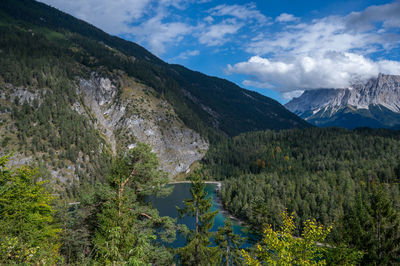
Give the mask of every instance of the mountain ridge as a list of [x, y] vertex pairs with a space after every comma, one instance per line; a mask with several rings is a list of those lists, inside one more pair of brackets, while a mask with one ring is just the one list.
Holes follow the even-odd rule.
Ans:
[[342, 126], [347, 128], [351, 128], [367, 126], [376, 128], [381, 127], [389, 128], [398, 126], [400, 123], [400, 75], [387, 75], [380, 73], [377, 78], [372, 78], [364, 84], [354, 84], [348, 88], [307, 90], [300, 96], [291, 100], [284, 106], [289, 110], [317, 126]]

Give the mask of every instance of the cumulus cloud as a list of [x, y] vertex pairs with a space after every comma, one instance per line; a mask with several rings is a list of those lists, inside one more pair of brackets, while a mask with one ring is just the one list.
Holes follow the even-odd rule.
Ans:
[[[232, 66], [228, 64], [228, 71], [231, 73], [247, 74], [251, 78], [246, 80], [244, 84], [259, 87], [273, 88], [281, 92], [289, 92], [303, 89], [318, 88], [344, 88], [349, 86], [354, 82], [362, 82], [372, 77], [376, 77], [379, 73], [396, 74], [400, 74], [400, 62], [385, 60], [373, 61], [363, 56], [352, 53], [328, 52], [312, 57], [306, 55], [290, 59], [286, 61], [272, 60], [258, 56], [253, 56], [246, 62], [241, 62]], [[286, 94], [287, 97], [292, 94]]]
[[278, 32], [268, 38], [259, 38], [250, 43], [247, 49], [248, 53], [254, 53], [260, 55], [271, 53], [278, 55], [281, 54], [291, 53], [292, 55], [318, 52], [335, 51], [347, 51], [351, 49], [362, 49], [364, 50], [373, 48], [376, 40], [371, 34], [361, 32], [359, 33], [351, 33], [346, 30], [345, 24], [343, 18], [337, 17], [330, 17], [316, 20], [309, 24], [302, 23], [292, 27], [287, 27], [285, 31]]
[[275, 21], [278, 22], [291, 22], [299, 20], [299, 18], [294, 16], [294, 15], [286, 13], [283, 13], [281, 14], [277, 17], [276, 17]]
[[[248, 78], [242, 84], [265, 88], [272, 88], [283, 93], [285, 98], [295, 95], [291, 92], [307, 89], [322, 88], [338, 88], [347, 87], [355, 82], [362, 82], [372, 77], [377, 76], [380, 72], [388, 74], [400, 74], [400, 62], [388, 60], [372, 59], [371, 54], [383, 51], [387, 52], [400, 47], [400, 38], [398, 34], [400, 27], [400, 0], [393, 3], [380, 6], [372, 6], [361, 12], [353, 13], [346, 16], [332, 16], [314, 20], [308, 23], [300, 23], [296, 25], [287, 25], [280, 31], [273, 34], [260, 34], [251, 40], [247, 48], [247, 52], [254, 55], [249, 60], [226, 67], [229, 73], [246, 74]], [[281, 14], [275, 21], [290, 20], [290, 16]]]

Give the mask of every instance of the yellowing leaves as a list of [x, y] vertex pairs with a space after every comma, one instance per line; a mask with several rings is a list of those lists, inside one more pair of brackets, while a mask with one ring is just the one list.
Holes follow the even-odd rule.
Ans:
[[269, 265], [325, 265], [326, 261], [321, 256], [324, 250], [324, 245], [319, 242], [323, 242], [332, 229], [332, 226], [325, 227], [314, 220], [307, 220], [304, 224], [303, 233], [301, 238], [293, 236], [293, 233], [295, 229], [294, 218], [294, 214], [289, 214], [285, 211], [281, 213], [283, 225], [278, 231], [274, 231], [271, 225], [265, 228], [263, 239], [257, 245], [257, 253], [255, 257], [254, 256], [242, 249], [242, 255], [247, 265], [261, 265], [261, 263], [266, 263]]

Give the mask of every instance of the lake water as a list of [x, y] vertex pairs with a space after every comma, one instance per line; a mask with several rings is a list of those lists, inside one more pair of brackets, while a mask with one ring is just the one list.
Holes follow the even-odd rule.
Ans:
[[[180, 208], [184, 208], [183, 200], [191, 197], [190, 191], [191, 183], [177, 183], [169, 186], [174, 186], [172, 193], [169, 196], [160, 198], [154, 197], [155, 196], [148, 198], [153, 204], [154, 207], [158, 209], [160, 216], [168, 216], [173, 218], [177, 218], [177, 224], [185, 224], [189, 229], [193, 229], [195, 225], [195, 221], [194, 217], [186, 216], [180, 219], [176, 206]], [[231, 219], [222, 212], [216, 191], [217, 185], [215, 184], [206, 184], [206, 190], [208, 194], [212, 199], [213, 203], [212, 207], [212, 211], [218, 210], [219, 211], [214, 220], [214, 225], [211, 231], [217, 231], [219, 227], [223, 227], [225, 219]], [[232, 220], [234, 232], [244, 237], [248, 237], [253, 240], [255, 236], [248, 232], [247, 227], [240, 225], [237, 221]], [[181, 247], [185, 245], [185, 239], [177, 233], [177, 239], [169, 246], [176, 247]], [[249, 246], [251, 241], [250, 239], [243, 247]]]

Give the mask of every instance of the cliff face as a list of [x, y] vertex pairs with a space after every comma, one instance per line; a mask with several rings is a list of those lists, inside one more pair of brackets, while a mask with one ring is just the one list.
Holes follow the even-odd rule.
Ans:
[[394, 127], [400, 124], [400, 76], [379, 74], [377, 78], [371, 79], [364, 84], [356, 84], [348, 88], [340, 89], [325, 89], [307, 90], [299, 97], [294, 99], [285, 105], [286, 108], [308, 121], [316, 125], [325, 126], [341, 126], [351, 128], [363, 126], [376, 127]]
[[90, 79], [79, 78], [77, 92], [82, 101], [74, 103], [74, 108], [79, 113], [91, 117], [96, 128], [101, 131], [111, 146], [113, 153], [119, 150], [134, 147], [138, 141], [150, 145], [159, 158], [161, 169], [166, 171], [172, 176], [188, 171], [191, 164], [203, 157], [209, 146], [208, 142], [197, 133], [185, 126], [175, 113], [171, 105], [166, 101], [158, 97], [154, 90], [133, 80], [126, 75], [117, 77], [119, 85], [119, 91], [110, 79], [92, 73]]
[[[172, 177], [180, 173], [187, 172], [192, 163], [201, 159], [208, 149], [209, 143], [196, 132], [186, 127], [175, 113], [171, 105], [160, 97], [153, 89], [137, 82], [122, 73], [113, 74], [112, 80], [97, 73], [92, 72], [89, 78], [76, 77], [76, 101], [68, 107], [73, 111], [86, 118], [99, 133], [99, 135], [105, 142], [104, 146], [108, 147], [115, 154], [120, 151], [134, 147], [137, 142], [143, 142], [149, 145], [158, 156], [161, 169], [167, 172]], [[10, 111], [12, 107], [17, 108], [23, 104], [33, 105], [34, 100], [40, 106], [46, 90], [36, 90], [32, 88], [16, 87], [11, 84], [6, 84], [0, 94], [0, 99], [5, 107], [0, 114], [2, 121], [6, 126], [1, 127], [1, 135], [17, 141], [17, 129], [12, 125], [13, 117]], [[66, 163], [64, 167], [48, 167], [57, 178], [64, 182], [75, 179], [74, 172], [76, 168], [75, 164]], [[20, 151], [15, 153], [11, 163], [15, 165], [31, 163], [37, 161], [32, 154]], [[85, 155], [83, 153], [77, 161], [83, 164]], [[9, 146], [6, 142], [0, 150], [7, 151]]]

